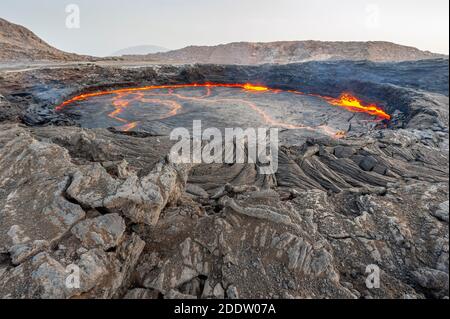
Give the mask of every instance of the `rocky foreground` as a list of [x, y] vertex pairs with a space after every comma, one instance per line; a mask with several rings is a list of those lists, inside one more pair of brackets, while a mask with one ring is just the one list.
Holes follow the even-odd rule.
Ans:
[[[340, 63], [316, 63], [279, 67], [256, 67], [195, 66], [131, 69], [91, 66], [67, 67], [0, 74], [0, 292], [3, 298], [448, 298], [449, 213], [448, 156], [448, 60], [402, 64]], [[181, 165], [172, 163], [167, 155], [172, 144], [167, 137], [149, 132], [122, 133], [111, 129], [84, 129], [77, 126], [77, 120], [54, 112], [54, 106], [74, 94], [106, 86], [117, 87], [153, 83], [190, 83], [199, 81], [244, 82], [250, 80], [333, 95], [348, 89], [385, 104], [393, 119], [390, 123], [365, 132], [349, 130], [343, 139], [305, 137], [289, 130], [283, 132], [279, 171], [271, 176], [259, 176], [257, 164], [237, 165]], [[379, 290], [366, 287], [367, 265], [377, 265], [381, 271]], [[67, 266], [79, 266], [81, 279], [79, 288], [67, 288]]]

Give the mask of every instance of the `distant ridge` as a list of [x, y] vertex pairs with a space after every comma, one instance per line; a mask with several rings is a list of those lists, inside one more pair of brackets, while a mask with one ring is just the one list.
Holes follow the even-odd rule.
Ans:
[[449, 58], [446, 56], [388, 42], [333, 42], [311, 41], [290, 41], [286, 42], [254, 43], [241, 42], [212, 46], [190, 46], [182, 49], [161, 53], [129, 57], [130, 59], [145, 60], [168, 63], [198, 63], [250, 65], [272, 63], [282, 64], [312, 61], [341, 60], [366, 60], [378, 62], [393, 62], [443, 58]]
[[141, 45], [139, 46], [135, 46], [127, 48], [115, 52], [110, 56], [115, 56], [119, 57], [125, 55], [143, 55], [159, 53], [171, 51], [168, 49], [163, 47], [151, 45]]
[[[150, 45], [131, 47], [114, 53], [113, 56], [121, 56], [120, 60], [139, 61], [149, 61], [159, 63], [186, 63], [253, 65], [271, 63], [281, 64], [305, 62], [309, 61], [364, 60], [379, 62], [394, 62], [420, 60], [440, 58], [448, 58], [448, 56], [429, 52], [388, 42], [333, 42], [311, 41], [287, 41], [281, 42], [259, 43], [239, 42], [214, 46], [190, 46], [182, 49], [165, 52], [165, 48]], [[93, 57], [64, 52], [49, 45], [28, 29], [0, 18], [0, 61], [87, 61], [100, 60]]]

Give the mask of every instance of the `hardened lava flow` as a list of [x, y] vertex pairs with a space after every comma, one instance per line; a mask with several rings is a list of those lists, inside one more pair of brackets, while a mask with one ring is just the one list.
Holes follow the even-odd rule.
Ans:
[[[166, 113], [159, 117], [159, 119], [166, 119], [176, 115], [183, 109], [182, 105], [176, 101], [165, 99], [160, 99], [160, 97], [173, 97], [178, 100], [191, 101], [197, 101], [205, 103], [232, 103], [237, 102], [247, 107], [254, 112], [269, 126], [290, 129], [299, 129], [320, 130], [329, 135], [340, 137], [343, 132], [335, 132], [325, 125], [317, 127], [311, 127], [304, 125], [298, 125], [275, 119], [253, 102], [240, 98], [215, 99], [211, 100], [206, 100], [211, 94], [211, 89], [216, 88], [233, 88], [256, 94], [277, 94], [282, 93], [316, 97], [325, 100], [329, 105], [341, 107], [351, 112], [364, 113], [374, 116], [378, 120], [390, 120], [391, 116], [380, 107], [374, 104], [366, 104], [354, 96], [349, 93], [344, 93], [338, 98], [314, 94], [310, 94], [295, 90], [284, 90], [271, 88], [264, 86], [247, 83], [241, 84], [209, 83], [195, 83], [191, 84], [167, 85], [157, 85], [101, 91], [82, 94], [74, 97], [64, 102], [55, 108], [57, 112], [62, 111], [65, 107], [74, 103], [87, 100], [91, 98], [108, 95], [114, 95], [111, 102], [114, 109], [107, 115], [111, 118], [121, 123], [120, 130], [127, 131], [134, 129], [139, 125], [139, 122], [126, 120], [120, 116], [124, 110], [130, 107], [132, 102], [137, 102], [162, 105], [168, 109]], [[206, 88], [206, 94], [198, 97], [187, 96], [174, 92], [178, 89], [194, 88]], [[167, 90], [167, 93], [151, 92], [156, 90]]]

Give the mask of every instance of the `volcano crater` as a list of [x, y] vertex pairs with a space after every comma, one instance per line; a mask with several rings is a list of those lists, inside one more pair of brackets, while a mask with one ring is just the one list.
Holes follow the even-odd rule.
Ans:
[[255, 127], [276, 127], [282, 129], [295, 130], [305, 134], [312, 133], [338, 137], [350, 131], [364, 132], [375, 127], [385, 125], [392, 117], [375, 104], [365, 103], [348, 93], [341, 94], [340, 99], [317, 94], [307, 93], [296, 90], [276, 89], [254, 84], [195, 83], [194, 84], [159, 85], [113, 89], [83, 93], [56, 106], [56, 111], [75, 120], [80, 126], [88, 128], [105, 128], [112, 127], [120, 131], [142, 131], [146, 132], [158, 130], [158, 134], [165, 134], [177, 127], [190, 127], [194, 120], [201, 120], [207, 127], [216, 127], [220, 129], [236, 127], [244, 128]]

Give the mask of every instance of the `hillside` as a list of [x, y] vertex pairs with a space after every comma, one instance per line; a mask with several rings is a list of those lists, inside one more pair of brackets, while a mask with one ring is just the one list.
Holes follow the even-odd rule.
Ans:
[[[253, 65], [270, 63], [283, 64], [312, 61], [343, 60], [365, 60], [379, 62], [392, 62], [409, 61], [440, 58], [446, 56], [388, 42], [332, 42], [310, 41], [291, 41], [287, 42], [255, 43], [239, 42], [214, 46], [190, 46], [182, 49], [165, 52], [163, 48], [151, 46], [143, 46], [125, 49], [112, 54], [116, 56], [123, 55], [123, 59], [135, 61], [153, 61], [159, 63], [193, 63]], [[94, 60], [94, 58], [65, 52], [51, 46], [25, 27], [12, 23], [0, 18], [0, 61], [85, 61]]]
[[28, 29], [20, 25], [14, 24], [0, 18], [0, 61], [80, 61], [91, 60], [94, 58], [65, 52], [57, 49], [49, 45]]
[[197, 63], [253, 65], [257, 64], [274, 63], [283, 64], [312, 61], [337, 60], [366, 60], [380, 62], [396, 62], [439, 58], [444, 56], [426, 51], [422, 51], [412, 47], [403, 46], [387, 42], [331, 42], [309, 41], [294, 41], [290, 42], [254, 43], [243, 42], [214, 46], [190, 46], [185, 48], [164, 53], [150, 54], [144, 57], [134, 56], [129, 59], [142, 59], [160, 62], [173, 63]]

